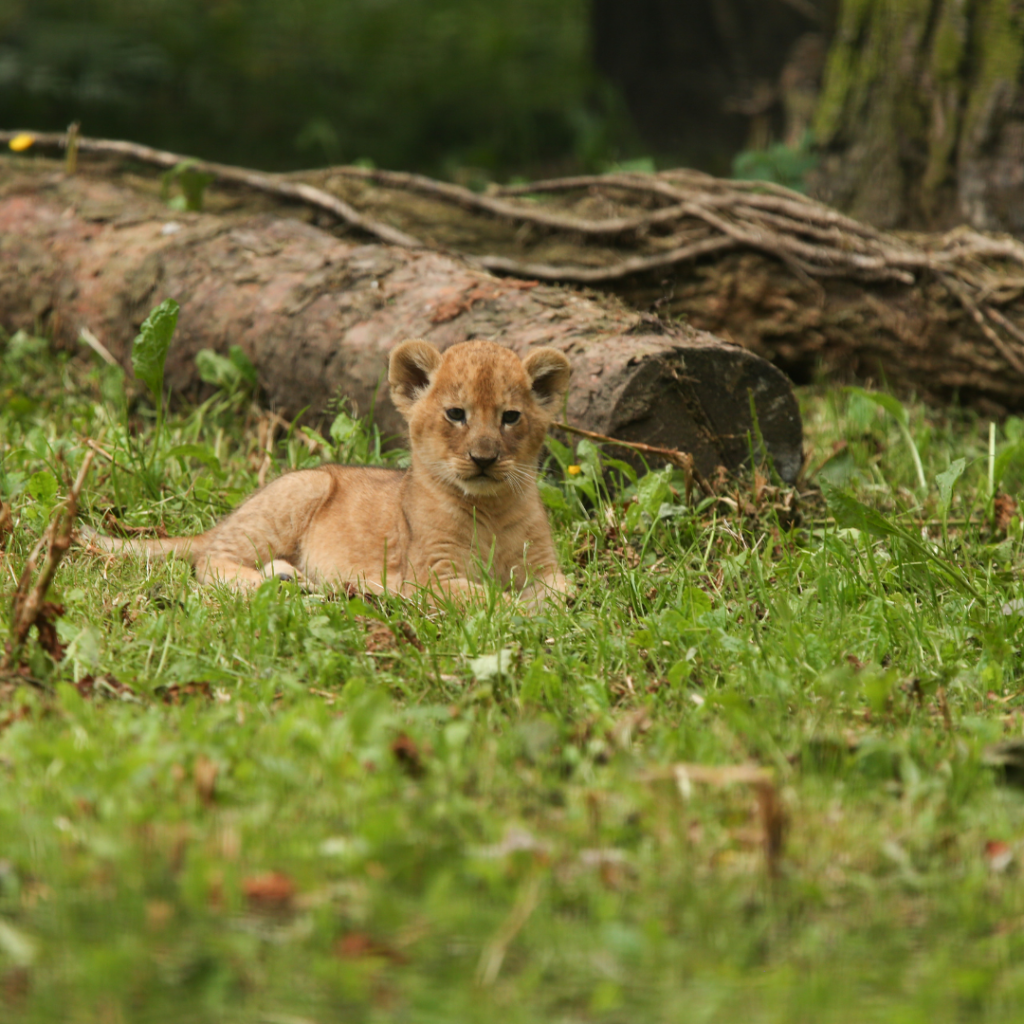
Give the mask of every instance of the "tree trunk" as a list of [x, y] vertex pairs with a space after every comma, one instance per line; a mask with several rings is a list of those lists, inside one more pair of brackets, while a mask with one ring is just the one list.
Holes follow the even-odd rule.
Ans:
[[823, 200], [877, 226], [942, 229], [964, 221], [981, 230], [1024, 233], [1024, 6], [1011, 0], [920, 0], [914, 3], [889, 0], [844, 0], [830, 53], [815, 122], [816, 141], [826, 154], [812, 191]]
[[[455, 257], [431, 251], [340, 239], [299, 219], [277, 215], [174, 213], [153, 197], [110, 180], [81, 173], [68, 177], [42, 161], [0, 171], [0, 322], [6, 329], [47, 330], [62, 345], [75, 345], [83, 327], [95, 333], [123, 366], [129, 365], [131, 340], [151, 307], [170, 295], [182, 304], [179, 328], [166, 365], [166, 381], [173, 392], [198, 388], [194, 358], [199, 349], [240, 345], [257, 368], [266, 399], [282, 412], [318, 414], [339, 391], [365, 412], [373, 406], [385, 431], [399, 433], [402, 425], [389, 400], [375, 402], [391, 347], [408, 337], [423, 337], [442, 347], [473, 338], [491, 338], [524, 355], [535, 345], [550, 345], [565, 351], [574, 369], [566, 416], [571, 424], [600, 433], [691, 452], [700, 471], [710, 473], [720, 464], [735, 470], [749, 455], [749, 435], [759, 430], [782, 478], [793, 481], [803, 460], [799, 412], [788, 380], [780, 371], [746, 350], [685, 326], [638, 315], [614, 299], [593, 297], [538, 282], [498, 278]], [[751, 400], [757, 408], [757, 427], [752, 423]]]

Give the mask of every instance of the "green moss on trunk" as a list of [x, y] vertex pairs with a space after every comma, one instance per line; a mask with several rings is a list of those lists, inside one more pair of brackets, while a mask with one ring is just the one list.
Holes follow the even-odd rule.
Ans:
[[1024, 66], [1024, 7], [1012, 0], [844, 0], [815, 120], [816, 139], [826, 154], [818, 193], [857, 215], [885, 226], [940, 227], [967, 218], [981, 225], [991, 204], [984, 197], [993, 174], [977, 166], [981, 152], [996, 145], [1007, 114], [1021, 94], [1021, 73]]

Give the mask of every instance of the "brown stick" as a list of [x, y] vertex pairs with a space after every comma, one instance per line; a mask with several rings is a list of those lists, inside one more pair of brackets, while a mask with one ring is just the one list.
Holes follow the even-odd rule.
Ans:
[[661, 456], [696, 482], [707, 497], [716, 496], [714, 491], [696, 467], [691, 455], [680, 450], [655, 446], [639, 442], [630, 442], [560, 422], [555, 422], [554, 427], [602, 443], [618, 446], [645, 454]]
[[[0, 673], [9, 671], [20, 662], [22, 649], [32, 626], [36, 625], [43, 610], [46, 594], [61, 560], [70, 546], [74, 521], [77, 514], [80, 493], [94, 456], [92, 450], [86, 454], [67, 499], [31, 552], [25, 564], [12, 601], [12, 623], [9, 647], [0, 662]], [[47, 553], [34, 584], [31, 582], [38, 558], [45, 547]]]
[[0, 553], [4, 552], [9, 534], [13, 532], [13, 518], [10, 508], [0, 499]]

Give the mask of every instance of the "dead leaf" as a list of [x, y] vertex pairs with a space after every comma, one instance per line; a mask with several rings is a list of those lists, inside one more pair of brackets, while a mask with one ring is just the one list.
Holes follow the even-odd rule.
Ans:
[[30, 969], [26, 966], [13, 966], [4, 972], [0, 981], [1, 1004], [12, 1008], [24, 1002], [29, 993], [31, 985], [31, 976]]
[[990, 840], [985, 843], [984, 854], [988, 868], [992, 872], [998, 874], [1005, 872], [1010, 866], [1015, 858], [1012, 848], [1007, 842], [999, 840]]
[[248, 877], [243, 880], [242, 887], [245, 897], [253, 910], [268, 912], [283, 912], [291, 909], [296, 892], [296, 886], [290, 877], [280, 872], [274, 871]]
[[365, 932], [357, 931], [351, 931], [339, 937], [334, 944], [335, 955], [341, 959], [357, 959], [373, 957], [387, 960], [394, 964], [399, 965], [407, 962], [407, 958], [397, 950], [386, 943], [376, 940]]
[[199, 755], [194, 762], [193, 771], [193, 778], [197, 794], [204, 805], [209, 806], [214, 802], [216, 781], [219, 770], [218, 764], [204, 755]]
[[212, 700], [214, 695], [212, 683], [205, 681], [193, 681], [180, 684], [161, 685], [155, 688], [154, 693], [163, 700], [165, 704], [177, 705], [192, 697], [201, 697]]
[[112, 675], [108, 673], [98, 677], [87, 675], [73, 684], [76, 689], [83, 698], [90, 699], [98, 697], [105, 697], [111, 699], [117, 698], [130, 700], [138, 698], [135, 689], [119, 681]]
[[470, 311], [475, 303], [496, 298], [500, 292], [493, 287], [488, 287], [481, 283], [475, 283], [467, 288], [449, 288], [442, 291], [443, 298], [435, 306], [430, 318], [431, 324], [439, 324], [447, 322], [456, 318], [462, 314]]
[[994, 515], [996, 528], [1001, 532], [1005, 533], [1011, 523], [1019, 514], [1019, 504], [1011, 495], [1003, 493], [997, 493], [994, 499]]
[[174, 915], [174, 906], [168, 902], [161, 900], [151, 900], [146, 903], [146, 922], [149, 929], [153, 931], [162, 931]]
[[410, 776], [416, 778], [422, 777], [426, 771], [420, 747], [413, 738], [403, 731], [392, 741], [391, 751], [402, 769]]
[[387, 625], [376, 620], [364, 619], [367, 625], [364, 637], [365, 648], [368, 653], [376, 653], [397, 648], [397, 641], [394, 634]]

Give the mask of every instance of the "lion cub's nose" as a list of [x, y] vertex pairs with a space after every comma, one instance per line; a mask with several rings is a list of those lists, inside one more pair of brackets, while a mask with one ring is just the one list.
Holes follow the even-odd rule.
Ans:
[[490, 456], [478, 455], [470, 453], [470, 458], [481, 471], [485, 471], [497, 461], [497, 456]]

